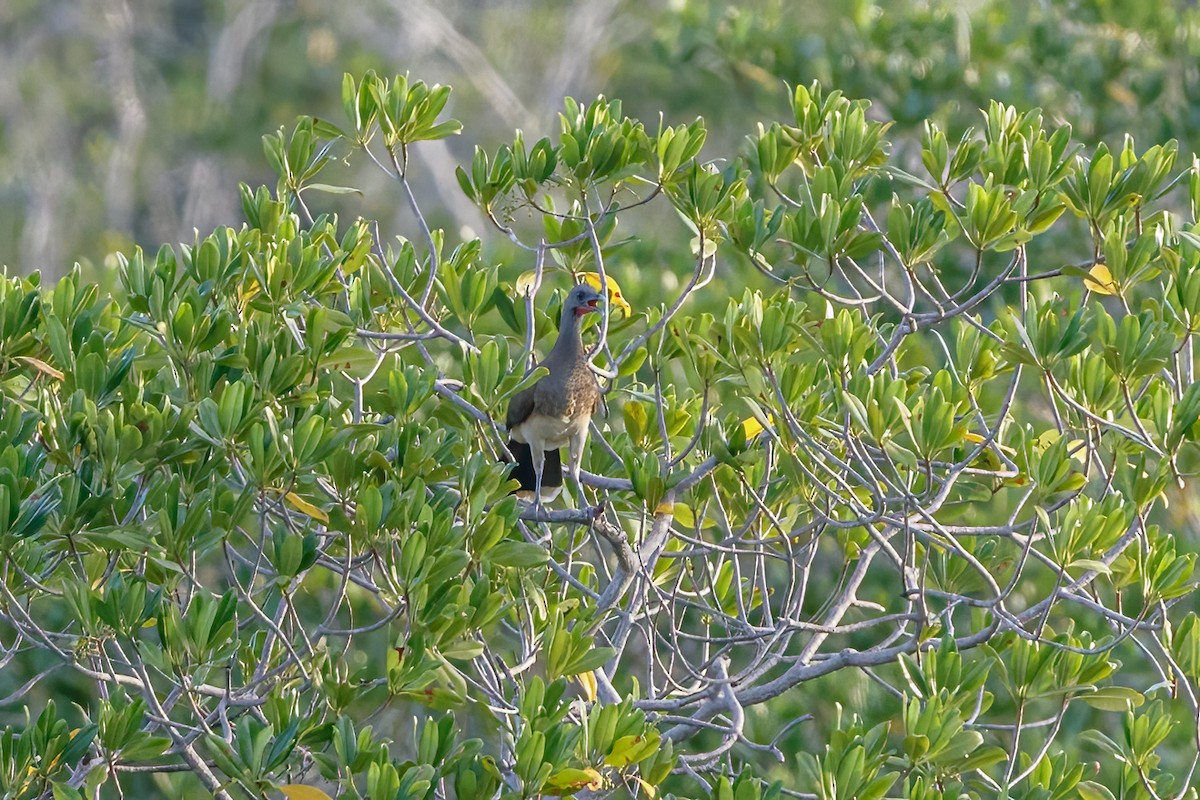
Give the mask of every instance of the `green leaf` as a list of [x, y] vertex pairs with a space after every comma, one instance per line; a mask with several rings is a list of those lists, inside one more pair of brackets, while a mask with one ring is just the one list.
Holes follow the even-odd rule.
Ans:
[[338, 195], [352, 194], [363, 195], [362, 190], [353, 187], [333, 185], [322, 183], [309, 183], [300, 188], [302, 192], [308, 190]]
[[615, 656], [616, 652], [612, 647], [595, 647], [569, 662], [563, 670], [564, 676], [570, 676], [592, 671], [602, 667]]
[[1101, 784], [1090, 781], [1081, 781], [1074, 787], [1081, 800], [1115, 800], [1115, 797], [1111, 791]]
[[994, 746], [978, 750], [955, 766], [962, 773], [977, 770], [983, 770], [993, 765], [1005, 762], [1009, 758], [1008, 753], [1004, 748]]
[[512, 540], [504, 540], [482, 555], [486, 560], [499, 566], [522, 568], [530, 568], [539, 566], [549, 560], [549, 554], [544, 547], [533, 543], [520, 542]]
[[1130, 688], [1121, 686], [1109, 686], [1099, 688], [1093, 691], [1079, 695], [1079, 699], [1091, 706], [1100, 710], [1115, 712], [1126, 712], [1141, 706], [1145, 700], [1144, 695]]
[[1104, 562], [1092, 559], [1076, 559], [1066, 566], [1068, 570], [1083, 570], [1095, 572], [1102, 575], [1112, 575], [1112, 569]]

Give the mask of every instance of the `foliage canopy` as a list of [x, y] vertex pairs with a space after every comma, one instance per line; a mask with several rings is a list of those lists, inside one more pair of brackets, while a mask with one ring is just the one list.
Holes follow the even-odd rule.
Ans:
[[[566, 101], [558, 137], [478, 151], [457, 182], [521, 256], [495, 264], [479, 241], [428, 228], [410, 181], [411, 149], [461, 130], [444, 115], [449, 88], [372, 74], [344, 78], [342, 126], [309, 117], [263, 140], [278, 186], [241, 189], [246, 225], [122, 260], [120, 295], [105, 298], [74, 274], [47, 288], [35, 277], [0, 280], [0, 623], [8, 700], [43, 709], [0, 737], [0, 788], [6, 797], [79, 797], [153, 773], [176, 793], [421, 798], [584, 796], [779, 797], [784, 789], [822, 798], [1020, 796], [1157, 797], [1188, 791], [1197, 756], [1200, 621], [1192, 611], [1194, 558], [1172, 512], [1193, 490], [1200, 397], [1194, 379], [1193, 338], [1200, 325], [1200, 168], [1177, 168], [1176, 144], [1084, 151], [1038, 113], [993, 103], [961, 138], [928, 123], [917, 162], [892, 158], [887, 127], [861, 102], [815, 84], [791, 89], [787, 116], [752, 133], [742, 156], [705, 154], [705, 123], [648, 125], [625, 116], [618, 100]], [[539, 376], [528, 367], [553, 336], [561, 289], [587, 276], [610, 292], [609, 310], [585, 332], [609, 405], [585, 462], [584, 496], [539, 512], [517, 503], [500, 462], [505, 402]], [[411, 241], [320, 212], [324, 168], [343, 154], [371, 159], [392, 176], [421, 234]], [[669, 205], [682, 222], [660, 238], [693, 258], [686, 274], [623, 259], [617, 220]], [[1075, 264], [1044, 263], [1047, 242], [1078, 252]]]

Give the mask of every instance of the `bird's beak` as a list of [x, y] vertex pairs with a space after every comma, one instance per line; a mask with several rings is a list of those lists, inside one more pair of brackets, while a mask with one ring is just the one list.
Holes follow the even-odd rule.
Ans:
[[594, 313], [599, 311], [599, 298], [593, 298], [586, 301], [585, 305], [578, 307], [577, 314], [580, 316], [590, 313]]

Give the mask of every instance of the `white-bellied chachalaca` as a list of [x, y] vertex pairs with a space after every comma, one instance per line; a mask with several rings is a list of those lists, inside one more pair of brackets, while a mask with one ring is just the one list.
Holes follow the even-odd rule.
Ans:
[[539, 365], [550, 371], [532, 386], [516, 394], [509, 403], [506, 421], [511, 440], [508, 446], [517, 462], [511, 476], [521, 483], [520, 490], [532, 492], [535, 505], [553, 499], [561, 491], [562, 477], [559, 449], [566, 445], [569, 449], [569, 473], [578, 486], [579, 473], [590, 420], [600, 401], [600, 388], [590, 368], [580, 334], [581, 321], [586, 314], [598, 311], [602, 296], [589, 285], [580, 285], [571, 289], [564, 302], [558, 339], [549, 354]]

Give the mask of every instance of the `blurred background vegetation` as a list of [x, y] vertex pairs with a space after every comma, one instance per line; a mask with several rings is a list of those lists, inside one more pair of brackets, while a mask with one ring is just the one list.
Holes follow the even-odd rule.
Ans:
[[[733, 154], [759, 119], [776, 119], [787, 106], [783, 85], [819, 81], [850, 96], [871, 98], [878, 117], [896, 120], [891, 136], [898, 151], [915, 159], [924, 118], [936, 119], [953, 135], [982, 121], [978, 110], [994, 98], [1024, 108], [1042, 106], [1050, 124], [1069, 122], [1081, 141], [1119, 146], [1126, 132], [1142, 147], [1176, 137], [1187, 154], [1200, 121], [1199, 10], [1194, 3], [1126, 0], [908, 0], [843, 2], [679, 0], [378, 0], [343, 5], [307, 0], [177, 0], [167, 4], [122, 0], [8, 0], [0, 5], [0, 264], [15, 272], [60, 276], [78, 259], [89, 277], [110, 284], [104, 258], [113, 251], [184, 241], [220, 225], [240, 225], [237, 183], [274, 183], [258, 140], [301, 114], [337, 116], [342, 72], [410, 72], [414, 78], [453, 85], [450, 113], [465, 123], [464, 136], [418, 149], [418, 172], [434, 224], [482, 232], [484, 222], [453, 181], [453, 165], [469, 160], [475, 143], [492, 150], [522, 127], [530, 140], [553, 131], [564, 95], [621, 97], [628, 113], [652, 123], [660, 113], [672, 124], [703, 116], [710, 126], [709, 154]], [[365, 191], [333, 204], [344, 215], [379, 219], [387, 232], [410, 233], [395, 187], [367, 162], [355, 163], [340, 178]], [[670, 259], [642, 236], [628, 257]]]

